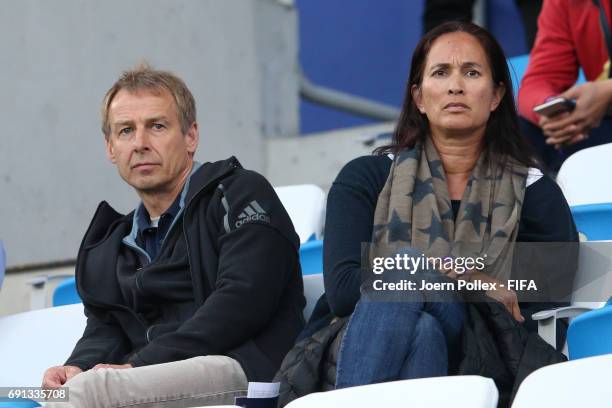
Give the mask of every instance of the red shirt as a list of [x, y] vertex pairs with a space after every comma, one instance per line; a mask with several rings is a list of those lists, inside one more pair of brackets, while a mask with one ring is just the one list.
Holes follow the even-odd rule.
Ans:
[[[542, 103], [549, 97], [560, 94], [574, 85], [577, 79], [579, 68], [583, 69], [587, 81], [594, 81], [603, 73], [605, 64], [609, 58], [599, 20], [599, 8], [590, 0], [545, 0], [538, 21], [538, 31], [527, 69], [521, 83], [518, 98], [519, 111], [522, 116], [537, 124], [539, 117], [532, 111], [535, 106]], [[600, 0], [603, 4], [610, 22], [610, 1]]]

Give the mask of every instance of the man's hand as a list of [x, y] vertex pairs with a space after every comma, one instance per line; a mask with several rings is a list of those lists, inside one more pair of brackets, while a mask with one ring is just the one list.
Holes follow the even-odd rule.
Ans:
[[575, 143], [586, 139], [590, 130], [599, 126], [612, 100], [612, 80], [603, 80], [605, 81], [589, 82], [575, 86], [558, 96], [568, 99], [575, 99], [576, 103], [575, 109], [571, 112], [548, 117], [542, 116], [539, 123], [546, 138], [546, 143], [558, 147]]
[[92, 370], [97, 370], [103, 368], [123, 369], [129, 368], [133, 368], [134, 367], [130, 364], [117, 365], [111, 364], [98, 364], [92, 368], [94, 369]]
[[46, 389], [57, 388], [62, 386], [73, 377], [83, 371], [80, 368], [75, 366], [58, 366], [47, 369], [45, 373], [44, 372], [42, 387]]

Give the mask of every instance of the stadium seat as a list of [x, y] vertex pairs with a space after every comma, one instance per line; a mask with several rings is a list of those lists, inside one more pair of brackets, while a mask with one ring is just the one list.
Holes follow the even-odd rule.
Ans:
[[578, 230], [581, 234], [581, 240], [597, 240], [612, 239], [612, 188], [606, 188], [609, 184], [609, 174], [612, 170], [612, 143], [602, 145], [584, 149], [573, 154], [563, 163], [557, 177], [557, 181], [561, 188], [571, 208]]
[[[82, 334], [86, 324], [86, 319], [83, 312], [83, 305], [79, 303], [71, 305], [42, 309], [8, 316], [0, 317], [0, 344], [0, 359], [3, 367], [11, 367], [11, 370], [0, 370], [0, 387], [11, 386], [39, 386], [44, 372], [49, 367], [63, 364], [70, 354], [74, 346]], [[304, 276], [304, 288], [307, 304], [304, 311], [305, 319], [309, 318], [318, 299], [324, 291], [322, 273]], [[26, 407], [38, 405], [24, 405]]]
[[314, 239], [319, 239], [322, 237], [325, 212], [325, 193], [321, 188], [315, 185], [292, 185], [290, 186], [275, 187], [276, 192], [288, 213], [299, 236], [302, 244]]
[[[583, 346], [578, 343], [580, 336], [572, 336], [573, 340], [572, 345], [569, 345], [569, 337], [571, 332], [577, 330], [572, 328], [574, 319], [584, 313], [599, 309], [604, 306], [612, 293], [612, 241], [588, 241], [580, 244], [580, 249], [577, 274], [574, 281], [571, 306], [542, 311], [535, 314], [531, 317], [539, 323], [538, 332], [542, 338], [555, 348], [556, 342], [556, 320], [563, 318], [572, 318], [568, 335], [568, 348], [575, 348], [590, 347], [586, 344]], [[604, 335], [608, 330], [612, 330], [612, 326], [604, 328], [600, 326], [600, 334]], [[570, 358], [576, 355], [569, 349]], [[598, 325], [603, 321], [598, 319]]]
[[[40, 404], [34, 401], [23, 399], [13, 399], [0, 397], [0, 408], [29, 408], [40, 407]], [[2, 288], [6, 265], [6, 257], [3, 243], [0, 239], [0, 289]], [[14, 386], [14, 382], [0, 383], [0, 386]], [[0, 330], [4, 335], [4, 337], [13, 334], [11, 332]], [[11, 372], [7, 368], [8, 366], [3, 364], [4, 371]], [[27, 357], [27, 351], [22, 355]], [[4, 363], [7, 360], [1, 359]], [[0, 348], [0, 354], [2, 354], [2, 350]], [[3, 342], [0, 339], [0, 344]], [[1, 322], [0, 327], [2, 327]]]
[[55, 289], [53, 293], [52, 302], [52, 307], [68, 305], [70, 304], [81, 303], [81, 300], [76, 289], [76, 282], [74, 276], [65, 280], [58, 285]]
[[571, 210], [577, 229], [581, 235], [582, 240], [603, 240], [612, 239], [612, 201], [608, 203], [598, 204], [589, 204], [572, 206]]
[[609, 188], [610, 182], [609, 175], [612, 171], [612, 142], [598, 146], [587, 148], [579, 151], [571, 155], [563, 164], [560, 169], [557, 177], [557, 181], [560, 186], [569, 205], [573, 207], [582, 205], [612, 203], [612, 188]]
[[452, 376], [398, 381], [375, 384], [310, 394], [295, 400], [286, 406], [286, 408], [335, 408], [340, 407], [363, 408], [369, 408], [373, 407], [382, 408], [408, 407], [413, 408], [492, 408], [497, 407], [498, 397], [498, 391], [492, 379], [476, 376]]
[[43, 274], [34, 277], [26, 282], [30, 287], [30, 310], [35, 310], [42, 309], [47, 307], [47, 298], [48, 286], [50, 282], [61, 280], [63, 282], [72, 278], [73, 280], [73, 275], [69, 274], [51, 275]]
[[612, 388], [609, 384], [612, 373], [612, 355], [605, 355], [550, 365], [537, 370], [527, 376], [520, 386], [511, 408], [523, 408], [544, 407], [567, 408], [583, 407], [596, 408], [610, 407], [612, 403]]
[[0, 398], [0, 408], [31, 408], [40, 407], [41, 405], [35, 401], [23, 399]]
[[274, 187], [276, 192], [289, 215], [300, 238], [301, 245], [300, 250], [300, 261], [303, 275], [319, 274], [323, 272], [322, 257], [322, 253], [323, 243], [321, 239], [323, 231], [323, 227], [325, 214], [325, 194], [321, 188], [315, 185], [293, 185], [291, 186]]
[[303, 276], [304, 291], [304, 295], [306, 299], [306, 306], [303, 312], [305, 320], [308, 321], [316, 304], [318, 300], [324, 292], [324, 284], [322, 272], [318, 274], [314, 274]]
[[303, 275], [319, 274], [323, 272], [323, 265], [322, 258], [323, 244], [323, 240], [316, 240], [307, 242], [301, 245], [299, 254], [302, 272]]
[[529, 59], [529, 54], [522, 55], [508, 58], [507, 62], [510, 74], [512, 80], [513, 92], [516, 99], [518, 95], [518, 91], [522, 78], [526, 71]]
[[[513, 92], [516, 99], [518, 96], [518, 91], [523, 77], [526, 71], [528, 65], [529, 59], [529, 54], [526, 54], [517, 56], [508, 58], [507, 62], [511, 77], [513, 86]], [[580, 69], [578, 79], [576, 84], [580, 84], [586, 82], [586, 80], [582, 69]]]
[[612, 302], [608, 301], [604, 307], [584, 313], [574, 318], [568, 330], [567, 338], [569, 357], [572, 360], [589, 357], [607, 354], [612, 354]]
[[42, 309], [6, 316], [0, 318], [0, 358], [2, 369], [0, 373], [0, 387], [37, 387], [41, 385], [42, 376], [45, 370], [50, 367], [63, 364], [69, 356], [74, 346], [83, 333], [86, 322], [82, 304], [73, 305]]

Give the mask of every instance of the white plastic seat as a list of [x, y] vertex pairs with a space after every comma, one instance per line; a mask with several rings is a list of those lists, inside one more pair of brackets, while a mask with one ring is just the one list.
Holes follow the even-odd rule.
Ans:
[[562, 318], [573, 318], [583, 313], [603, 306], [608, 298], [612, 295], [612, 241], [589, 241], [580, 243], [578, 269], [574, 281], [571, 306], [535, 313], [532, 318], [538, 321], [538, 334], [554, 348], [556, 344], [556, 320]]
[[382, 383], [311, 394], [300, 398], [288, 404], [285, 408], [335, 408], [339, 407], [364, 408], [408, 407], [413, 408], [493, 408], [497, 406], [498, 398], [498, 391], [492, 379], [476, 376], [452, 376], [446, 377], [426, 378]]
[[561, 167], [557, 177], [557, 181], [561, 188], [569, 205], [571, 206], [602, 203], [612, 203], [612, 186], [609, 179], [612, 172], [612, 143], [602, 145], [584, 149], [573, 154], [565, 161]]
[[610, 407], [612, 403], [612, 387], [608, 386], [612, 376], [612, 355], [598, 356], [565, 362], [544, 367], [533, 372], [522, 382], [511, 408], [553, 407], [558, 408], [570, 408], [581, 407], [598, 408]]
[[283, 205], [287, 211], [300, 238], [300, 243], [304, 243], [310, 240], [314, 236], [315, 239], [320, 239], [322, 235], [325, 215], [325, 202], [326, 196], [324, 191], [319, 187], [315, 185], [292, 185], [288, 186], [275, 187], [275, 190]]
[[86, 324], [82, 303], [72, 305], [38, 310], [6, 316], [0, 318], [0, 359], [2, 370], [0, 370], [0, 387], [17, 386], [26, 386], [37, 387], [41, 385], [44, 372], [47, 368], [58, 365], [62, 365], [70, 355], [76, 343], [82, 335]]
[[573, 217], [580, 235], [580, 241], [612, 239], [612, 188], [609, 182], [609, 175], [612, 170], [612, 143], [602, 145], [584, 149], [570, 156], [563, 164], [557, 177], [557, 181], [561, 188], [571, 208]]
[[316, 304], [318, 300], [324, 292], [324, 287], [323, 276], [320, 272], [319, 274], [305, 275], [303, 276], [304, 290], [304, 295], [306, 299], [306, 306], [303, 312], [305, 320], [308, 321]]

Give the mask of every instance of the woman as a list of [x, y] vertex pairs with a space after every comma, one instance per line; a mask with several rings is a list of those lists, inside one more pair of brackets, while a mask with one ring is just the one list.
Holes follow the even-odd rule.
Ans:
[[[426, 295], [417, 293], [409, 302], [370, 302], [367, 290], [361, 292], [361, 242], [372, 242], [379, 246], [406, 247], [411, 255], [459, 256], [476, 246], [488, 254], [487, 263], [491, 268], [512, 257], [512, 242], [577, 242], [577, 234], [566, 201], [554, 181], [542, 174], [519, 130], [510, 78], [502, 48], [488, 32], [470, 23], [445, 23], [429, 32], [419, 43], [414, 51], [409, 80], [400, 118], [391, 145], [378, 150], [376, 155], [358, 158], [345, 166], [333, 184], [328, 199], [324, 259], [324, 275], [327, 301], [334, 316], [351, 316], [342, 341], [337, 367], [336, 387], [340, 388], [383, 381], [445, 375], [454, 370], [461, 353], [461, 336], [466, 317], [466, 306], [451, 295], [443, 302], [429, 302]], [[485, 292], [489, 297], [504, 305], [508, 315], [531, 332], [536, 326], [530, 317], [533, 312], [549, 305], [519, 304], [515, 292], [501, 288]], [[498, 282], [495, 275], [474, 271], [461, 276], [451, 270], [445, 271], [450, 278]], [[321, 301], [314, 317], [326, 314]]]

